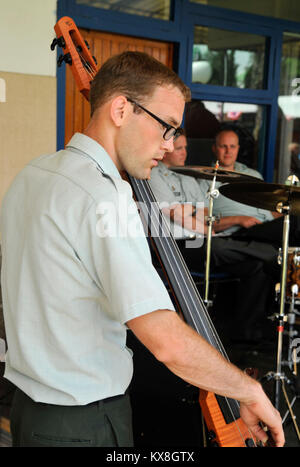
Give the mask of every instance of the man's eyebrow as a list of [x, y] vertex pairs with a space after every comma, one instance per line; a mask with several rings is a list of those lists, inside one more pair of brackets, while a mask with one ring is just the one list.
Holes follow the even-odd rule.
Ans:
[[166, 120], [169, 121], [171, 125], [172, 125], [177, 128], [178, 127], [180, 126], [179, 122], [173, 118], [171, 117]]

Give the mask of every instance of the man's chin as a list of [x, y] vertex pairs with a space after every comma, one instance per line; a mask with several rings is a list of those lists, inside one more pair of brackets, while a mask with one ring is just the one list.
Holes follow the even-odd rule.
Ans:
[[142, 180], [150, 180], [151, 178], [151, 170], [148, 171], [143, 173], [138, 172], [140, 173], [132, 173], [131, 176], [137, 179]]

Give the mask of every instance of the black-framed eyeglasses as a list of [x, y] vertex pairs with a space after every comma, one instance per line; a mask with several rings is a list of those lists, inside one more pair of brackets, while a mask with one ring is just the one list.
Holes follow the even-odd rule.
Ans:
[[168, 141], [169, 140], [173, 137], [173, 141], [175, 141], [182, 133], [182, 129], [180, 128], [176, 128], [171, 125], [170, 125], [142, 106], [132, 99], [127, 97], [127, 100], [134, 105], [135, 105], [141, 109], [153, 118], [158, 122], [166, 129], [163, 135], [164, 140]]

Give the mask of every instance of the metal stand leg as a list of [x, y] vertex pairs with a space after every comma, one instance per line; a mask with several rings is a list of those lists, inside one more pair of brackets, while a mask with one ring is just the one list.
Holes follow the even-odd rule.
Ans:
[[278, 318], [278, 328], [277, 326], [278, 336], [277, 359], [275, 382], [274, 399], [274, 405], [278, 410], [280, 403], [280, 382], [282, 366], [282, 354], [283, 336], [285, 317], [285, 309], [286, 287], [287, 264], [288, 256], [288, 250], [289, 228], [290, 223], [289, 212], [289, 206], [280, 206], [280, 208], [284, 214], [283, 237], [283, 253], [281, 275], [280, 303], [280, 308]]
[[209, 197], [209, 201], [208, 214], [206, 220], [208, 227], [206, 249], [206, 254], [205, 277], [205, 284], [204, 303], [208, 306], [212, 306], [212, 301], [209, 301], [209, 285], [210, 271], [211, 249], [211, 242], [213, 225], [215, 221], [215, 217], [213, 215], [213, 200], [219, 196], [219, 191], [215, 187], [217, 171], [219, 164], [217, 161], [215, 168], [215, 175], [213, 179], [210, 187], [207, 193], [207, 197]]
[[285, 383], [283, 379], [282, 382], [282, 388], [284, 395], [288, 408], [288, 412], [290, 413], [293, 424], [299, 441], [300, 441], [300, 431], [298, 426], [296, 422], [296, 417], [294, 414], [292, 407], [296, 399], [297, 398], [294, 398], [292, 404], [289, 401], [285, 386]]

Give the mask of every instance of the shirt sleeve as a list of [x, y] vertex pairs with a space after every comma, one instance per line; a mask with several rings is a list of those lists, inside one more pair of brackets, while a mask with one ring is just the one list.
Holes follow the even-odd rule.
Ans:
[[94, 263], [94, 273], [98, 284], [109, 303], [109, 308], [112, 318], [124, 323], [131, 319], [159, 309], [166, 309], [175, 310], [169, 294], [159, 275], [152, 264], [151, 256], [141, 220], [135, 203], [132, 198], [130, 185], [120, 180], [122, 189], [117, 191], [111, 188], [110, 200], [104, 203], [93, 204], [89, 210], [87, 217], [87, 226], [90, 238], [91, 249], [90, 253]]

